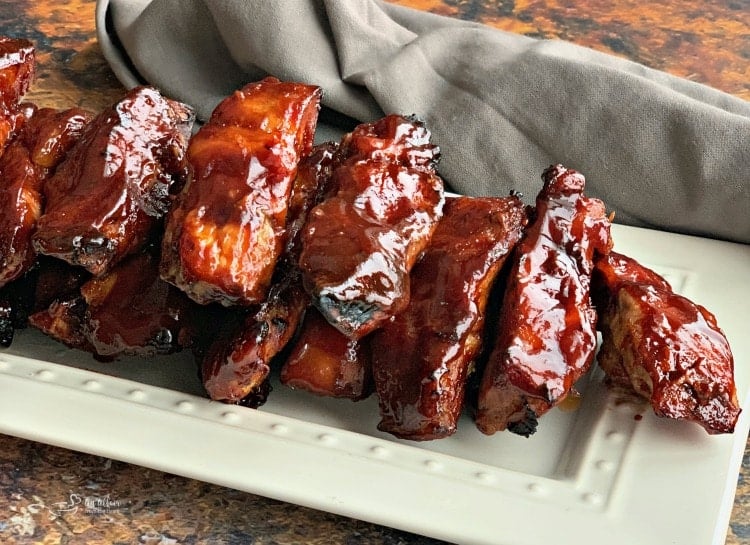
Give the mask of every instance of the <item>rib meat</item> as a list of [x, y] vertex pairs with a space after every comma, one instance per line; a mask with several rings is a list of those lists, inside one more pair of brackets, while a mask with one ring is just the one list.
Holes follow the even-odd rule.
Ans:
[[589, 367], [594, 358], [597, 341], [595, 328], [596, 316], [590, 297], [590, 280], [595, 252], [606, 254], [611, 246], [609, 224], [602, 201], [583, 196], [585, 178], [578, 173], [556, 164], [543, 173], [543, 188], [537, 198], [534, 218], [517, 248], [501, 308], [496, 341], [481, 380], [478, 394], [476, 424], [482, 433], [489, 434], [505, 429], [527, 436], [535, 431], [537, 418], [564, 399], [575, 383]]
[[163, 278], [179, 287], [197, 302], [247, 305], [264, 302], [275, 265], [284, 248], [283, 236], [290, 193], [300, 159], [310, 153], [319, 107], [320, 91], [317, 87], [267, 78], [261, 82], [249, 84], [220, 103], [208, 121], [191, 140], [188, 153], [191, 175], [168, 219], [163, 245], [161, 273]]
[[734, 361], [727, 339], [717, 324], [715, 316], [703, 307], [676, 293], [664, 278], [631, 258], [615, 252], [597, 259], [594, 277], [600, 319], [599, 327], [602, 332], [602, 343], [597, 361], [613, 382], [629, 387], [649, 401], [658, 416], [695, 421], [712, 434], [733, 432], [740, 411], [734, 379]]
[[[68, 265], [59, 260], [51, 260], [41, 270], [36, 293], [38, 310], [29, 317], [30, 324], [68, 346], [90, 352], [102, 360], [108, 360], [122, 354], [146, 357], [175, 352], [191, 341], [196, 305], [178, 289], [160, 279], [158, 272], [158, 257], [151, 251], [144, 251], [127, 257], [105, 273], [93, 278], [67, 275], [71, 279], [64, 284], [60, 283], [67, 273], [58, 266], [50, 267], [55, 262]], [[56, 269], [59, 282], [51, 284], [46, 280]], [[71, 272], [84, 269], [70, 268]]]
[[35, 49], [31, 42], [24, 39], [16, 39], [0, 35], [0, 150], [2, 150], [11, 139], [24, 120], [23, 110], [19, 106], [19, 102], [25, 94], [33, 81], [35, 73]]
[[35, 313], [29, 316], [29, 324], [38, 329], [53, 339], [64, 344], [69, 347], [95, 353], [94, 349], [90, 344], [84, 333], [85, 309], [85, 303], [82, 296], [78, 295], [65, 299], [54, 300], [48, 308]]
[[12, 140], [0, 158], [0, 287], [23, 275], [34, 263], [35, 253], [32, 246], [32, 236], [43, 209], [43, 189], [45, 181], [79, 137], [91, 117], [90, 113], [77, 108], [62, 111], [46, 108], [38, 110], [29, 106], [26, 115], [31, 117], [24, 124], [18, 135]]
[[321, 396], [352, 399], [356, 401], [368, 397], [372, 391], [371, 363], [368, 345], [369, 337], [358, 340], [349, 338], [332, 326], [315, 308], [311, 306], [306, 314], [298, 337], [282, 368], [280, 378], [281, 383], [293, 389], [303, 390]]
[[285, 232], [282, 239], [286, 240], [285, 251], [276, 267], [272, 285], [265, 300], [256, 311], [252, 312], [227, 335], [221, 335], [212, 345], [202, 362], [202, 377], [205, 388], [212, 399], [236, 403], [257, 391], [267, 379], [273, 358], [285, 347], [297, 330], [310, 300], [302, 286], [297, 261], [299, 254], [299, 234], [313, 205], [318, 201], [325, 190], [333, 163], [336, 146], [331, 143], [315, 147], [310, 155], [301, 161], [291, 194]]
[[443, 184], [433, 168], [439, 152], [429, 141], [430, 134], [421, 123], [392, 114], [372, 124], [362, 124], [341, 141], [342, 163], [334, 170], [332, 178], [333, 194], [313, 209], [303, 234], [303, 246], [300, 262], [306, 287], [315, 305], [332, 325], [353, 339], [361, 338], [404, 308], [409, 298], [409, 272], [428, 242], [441, 215], [444, 201]]
[[181, 350], [183, 338], [190, 333], [193, 302], [182, 292], [159, 278], [158, 257], [151, 252], [145, 251], [128, 257], [103, 275], [91, 279], [80, 288], [86, 308], [83, 324], [84, 335], [96, 355], [109, 358], [122, 354], [148, 357], [158, 354], [167, 354]]
[[93, 351], [84, 334], [85, 302], [80, 293], [81, 286], [90, 279], [90, 274], [82, 268], [73, 266], [61, 260], [45, 256], [38, 256], [34, 268], [21, 279], [8, 286], [15, 286], [20, 282], [31, 282], [33, 294], [28, 304], [28, 323], [58, 341], [72, 348]]
[[406, 309], [373, 333], [371, 342], [373, 375], [380, 405], [381, 421], [377, 428], [400, 437], [415, 440], [428, 440], [445, 437], [454, 433], [462, 410], [467, 376], [473, 371], [474, 362], [481, 349], [487, 302], [494, 281], [507, 257], [521, 237], [527, 220], [524, 205], [518, 197], [498, 198], [447, 198], [443, 216], [422, 258], [411, 271], [411, 298]]
[[140, 87], [132, 90], [119, 102], [101, 113], [87, 126], [81, 137], [45, 184], [46, 206], [33, 237], [34, 246], [37, 252], [57, 257], [85, 268], [95, 275], [104, 273], [127, 255], [142, 248], [151, 232], [170, 205], [169, 190], [175, 184], [180, 184], [184, 175], [184, 154], [193, 121], [192, 111], [185, 105], [165, 98], [152, 87]]

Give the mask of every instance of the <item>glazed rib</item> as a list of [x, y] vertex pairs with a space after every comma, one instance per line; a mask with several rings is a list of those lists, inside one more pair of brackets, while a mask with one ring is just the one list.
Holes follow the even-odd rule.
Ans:
[[164, 279], [174, 284], [199, 303], [217, 302], [226, 306], [261, 303], [266, 297], [275, 265], [284, 248], [283, 236], [290, 193], [300, 159], [310, 153], [319, 107], [320, 91], [317, 87], [268, 78], [260, 82], [249, 84], [220, 103], [208, 121], [191, 140], [188, 153], [191, 175], [168, 219], [163, 243], [161, 273]]
[[84, 334], [97, 356], [112, 357], [122, 354], [134, 355], [146, 357], [179, 351], [182, 347], [183, 337], [188, 334], [192, 326], [190, 319], [193, 302], [175, 287], [161, 280], [158, 269], [158, 257], [147, 250], [128, 257], [103, 275], [91, 279], [80, 288], [85, 304]]
[[29, 324], [55, 340], [71, 348], [83, 350], [92, 353], [96, 353], [84, 334], [85, 306], [83, 298], [79, 295], [66, 299], [56, 300], [46, 309], [37, 312], [29, 316]]
[[15, 134], [24, 120], [23, 109], [19, 107], [19, 103], [29, 88], [34, 78], [36, 66], [35, 61], [35, 49], [32, 43], [24, 39], [16, 39], [5, 36], [0, 36], [0, 152]]
[[[36, 293], [37, 311], [29, 317], [30, 324], [70, 347], [88, 351], [104, 361], [123, 354], [146, 357], [178, 351], [191, 340], [195, 304], [176, 288], [160, 279], [158, 272], [158, 258], [150, 251], [143, 251], [126, 258], [104, 274], [91, 278], [73, 274], [80, 268], [60, 269], [60, 264], [66, 264], [59, 260], [49, 260], [41, 267]], [[51, 274], [56, 274], [57, 282], [52, 281]], [[60, 283], [67, 276], [71, 279], [66, 282]]]
[[101, 113], [86, 127], [83, 134], [45, 185], [46, 206], [33, 237], [34, 246], [37, 252], [62, 259], [85, 268], [95, 275], [104, 273], [128, 254], [138, 251], [146, 242], [152, 230], [170, 206], [169, 193], [173, 185], [181, 183], [184, 175], [184, 154], [193, 121], [192, 111], [185, 105], [165, 98], [152, 87], [140, 87], [132, 90], [119, 102]]
[[664, 278], [631, 258], [615, 252], [597, 259], [594, 277], [595, 290], [602, 295], [596, 299], [600, 317], [599, 327], [602, 332], [602, 345], [598, 355], [599, 364], [613, 382], [629, 387], [649, 401], [658, 416], [696, 422], [712, 434], [733, 432], [740, 411], [734, 379], [734, 361], [727, 339], [717, 323], [715, 316], [703, 307], [676, 293]]
[[201, 371], [204, 386], [212, 399], [235, 403], [239, 402], [259, 389], [267, 379], [273, 358], [286, 346], [298, 328], [309, 302], [309, 298], [302, 287], [301, 276], [297, 263], [299, 252], [299, 234], [312, 207], [320, 200], [330, 178], [336, 148], [335, 144], [324, 144], [313, 149], [312, 153], [301, 161], [292, 189], [287, 217], [287, 225], [282, 238], [285, 242], [285, 251], [277, 265], [267, 298], [256, 311], [252, 312], [228, 333], [220, 336], [212, 345], [202, 360]]
[[351, 338], [358, 339], [375, 329], [391, 316], [403, 310], [409, 298], [409, 272], [428, 242], [441, 215], [444, 198], [442, 181], [435, 172], [434, 164], [438, 156], [438, 149], [429, 142], [429, 132], [417, 121], [391, 115], [371, 124], [362, 124], [342, 140], [342, 164], [333, 171], [333, 194], [313, 209], [303, 235], [303, 246], [300, 263], [306, 287], [315, 305], [332, 325]]
[[29, 106], [26, 115], [30, 117], [0, 157], [0, 287], [21, 276], [32, 266], [36, 254], [32, 246], [32, 235], [43, 210], [43, 188], [46, 180], [76, 141], [91, 118], [91, 114], [78, 108], [62, 111], [46, 108], [38, 110]]
[[543, 187], [537, 198], [534, 218], [517, 248], [501, 309], [496, 341], [481, 380], [477, 403], [476, 424], [482, 433], [489, 434], [505, 429], [527, 436], [536, 430], [536, 419], [565, 398], [578, 378], [588, 369], [594, 357], [597, 341], [595, 328], [596, 316], [590, 298], [590, 279], [595, 252], [606, 253], [611, 246], [608, 221], [603, 202], [583, 196], [585, 178], [578, 173], [556, 164], [543, 173]]
[[372, 391], [371, 365], [368, 338], [358, 340], [350, 339], [331, 325], [325, 319], [314, 307], [310, 307], [305, 315], [299, 335], [282, 367], [280, 378], [281, 383], [292, 389], [301, 390], [320, 396], [360, 400], [370, 395]]
[[492, 285], [505, 260], [522, 235], [526, 220], [524, 205], [518, 197], [498, 198], [447, 198], [444, 213], [423, 256], [411, 271], [411, 298], [406, 309], [373, 333], [371, 342], [373, 358], [373, 375], [380, 404], [381, 420], [377, 428], [400, 437], [415, 440], [427, 440], [446, 437], [454, 433], [463, 407], [466, 380], [481, 349], [487, 303]]

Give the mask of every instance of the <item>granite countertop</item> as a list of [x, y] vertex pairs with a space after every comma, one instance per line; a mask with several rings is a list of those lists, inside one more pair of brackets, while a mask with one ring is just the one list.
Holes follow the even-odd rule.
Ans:
[[[440, 542], [419, 536], [297, 506], [105, 458], [71, 451], [9, 436], [0, 436], [0, 542], [7, 544], [122, 544], [177, 545], [202, 543], [221, 544], [267, 544], [426, 545]], [[714, 87], [750, 101], [750, 3], [746, 0], [732, 0], [709, 3], [692, 0], [681, 2], [644, 3], [633, 0], [593, 0], [586, 3], [488, 0], [397, 0], [399, 4], [489, 24], [499, 28], [536, 37], [564, 39], [630, 59]], [[124, 93], [98, 49], [94, 26], [95, 0], [5, 0], [0, 3], [0, 34], [30, 38], [38, 46], [38, 77], [28, 99], [44, 106], [65, 107], [76, 105], [99, 111]], [[750, 447], [744, 457], [726, 544], [750, 544]]]

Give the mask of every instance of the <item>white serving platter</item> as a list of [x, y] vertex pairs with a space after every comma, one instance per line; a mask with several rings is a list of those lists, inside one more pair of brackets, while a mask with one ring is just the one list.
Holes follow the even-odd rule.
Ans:
[[[538, 432], [528, 439], [506, 433], [483, 437], [466, 417], [455, 437], [421, 444], [401, 441], [377, 431], [377, 402], [372, 398], [359, 403], [321, 398], [283, 388], [276, 382], [268, 402], [259, 411], [213, 402], [205, 398], [193, 360], [187, 353], [147, 360], [126, 358], [110, 363], [98, 363], [89, 354], [68, 349], [33, 330], [22, 330], [10, 349], [0, 350], [0, 432], [112, 458], [462, 544], [495, 545], [536, 545], [550, 541], [562, 545], [665, 545], [723, 545], [750, 423], [750, 416], [743, 412], [734, 435], [710, 436], [695, 424], [657, 419], [646, 405], [607, 390], [597, 369], [580, 383], [580, 404], [556, 409], [541, 419]], [[735, 355], [736, 379], [743, 407], [747, 407], [750, 391], [750, 347], [746, 303], [750, 298], [750, 246], [614, 225], [615, 248], [666, 275], [677, 291], [712, 310], [729, 339]], [[101, 48], [121, 81], [130, 87], [138, 82], [105, 28], [106, 1], [98, 1], [97, 24]]]

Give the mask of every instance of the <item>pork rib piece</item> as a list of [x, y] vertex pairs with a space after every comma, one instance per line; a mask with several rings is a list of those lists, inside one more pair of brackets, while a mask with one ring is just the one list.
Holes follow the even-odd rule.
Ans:
[[132, 90], [116, 104], [100, 113], [85, 129], [81, 137], [45, 184], [46, 205], [32, 240], [37, 252], [56, 257], [85, 268], [95, 275], [104, 273], [127, 255], [142, 248], [159, 219], [166, 213], [170, 205], [169, 193], [174, 185], [181, 185], [184, 175], [184, 155], [193, 120], [192, 110], [183, 104], [167, 99], [152, 87], [139, 87]]
[[257, 310], [251, 311], [237, 327], [231, 323], [231, 331], [221, 335], [211, 345], [201, 363], [201, 373], [204, 386], [212, 399], [235, 404], [251, 395], [261, 387], [268, 376], [273, 358], [287, 345], [298, 328], [309, 302], [309, 298], [302, 287], [301, 274], [297, 266], [300, 245], [299, 234], [311, 209], [321, 197], [329, 179], [336, 148], [335, 144], [323, 144], [314, 148], [310, 155], [303, 159], [300, 163], [291, 194], [284, 237], [286, 248], [274, 271], [273, 281], [266, 299]]
[[326, 321], [314, 307], [310, 307], [305, 315], [299, 335], [281, 369], [280, 382], [291, 389], [302, 390], [319, 396], [349, 399], [355, 401], [368, 397], [372, 392], [371, 364], [369, 346], [369, 337], [357, 340], [350, 339]]
[[30, 117], [0, 157], [0, 287], [23, 275], [34, 263], [35, 253], [32, 246], [32, 235], [43, 212], [43, 192], [45, 181], [81, 135], [92, 114], [77, 108], [59, 111], [54, 109], [28, 107], [25, 114]]
[[[90, 352], [101, 360], [110, 360], [122, 354], [146, 357], [178, 351], [191, 342], [198, 306], [178, 289], [160, 279], [158, 271], [158, 256], [151, 245], [145, 250], [127, 257], [104, 274], [91, 278], [72, 274], [85, 270], [71, 267], [69, 271], [58, 266], [52, 267], [53, 262], [70, 267], [64, 261], [50, 259], [41, 266], [36, 297], [38, 310], [29, 317], [30, 324], [56, 340], [68, 346]], [[48, 278], [54, 273], [59, 280], [70, 277], [64, 284], [51, 282]]]
[[602, 332], [602, 345], [597, 358], [600, 365], [612, 382], [631, 388], [649, 401], [658, 416], [697, 422], [710, 434], [732, 433], [740, 412], [735, 385], [733, 356], [727, 339], [717, 324], [715, 316], [703, 307], [676, 293], [664, 278], [631, 258], [615, 252], [597, 259], [593, 279], [600, 319], [599, 327]]
[[191, 298], [202, 304], [217, 302], [227, 306], [261, 303], [266, 297], [275, 265], [284, 248], [284, 229], [292, 184], [300, 159], [310, 153], [319, 109], [320, 89], [313, 86], [267, 78], [259, 82], [249, 84], [220, 103], [207, 122], [192, 139], [188, 151], [189, 179], [168, 219], [163, 243], [161, 273], [163, 278], [185, 291]]
[[441, 215], [444, 201], [443, 183], [433, 168], [440, 151], [429, 142], [430, 133], [420, 122], [392, 114], [372, 124], [361, 124], [341, 142], [342, 162], [334, 171], [332, 178], [333, 194], [313, 209], [303, 234], [300, 262], [306, 288], [316, 306], [329, 322], [350, 338], [357, 339], [372, 331], [390, 317], [404, 309], [409, 297], [409, 272], [428, 242]]
[[597, 343], [595, 311], [590, 299], [590, 284], [594, 253], [607, 253], [611, 247], [610, 224], [601, 201], [583, 196], [585, 178], [577, 172], [556, 164], [543, 172], [543, 188], [537, 197], [534, 218], [517, 248], [501, 308], [496, 341], [482, 376], [478, 394], [476, 418], [477, 427], [485, 434], [507, 429], [518, 434], [528, 436], [536, 430], [537, 418], [564, 399], [578, 378], [587, 371], [594, 358]]
[[79, 267], [73, 266], [64, 261], [42, 255], [38, 256], [34, 268], [20, 279], [8, 286], [15, 286], [20, 282], [32, 282], [32, 294], [28, 307], [28, 324], [40, 330], [54, 339], [70, 347], [95, 352], [85, 336], [83, 327], [86, 309], [85, 302], [80, 293], [81, 286], [91, 278], [91, 274]]
[[[308, 306], [298, 334], [281, 369], [280, 382], [291, 389], [303, 390], [321, 396], [343, 398], [358, 400], [365, 398], [372, 392], [369, 352], [366, 343], [362, 341], [350, 339], [326, 321], [315, 307]], [[325, 179], [321, 185], [321, 201], [331, 191], [330, 182], [331, 171], [341, 159], [341, 154], [336, 154], [327, 166]], [[297, 239], [295, 249], [300, 250], [301, 241]], [[306, 299], [309, 305], [309, 296], [305, 293]]]
[[506, 259], [521, 237], [527, 220], [524, 205], [518, 197], [496, 198], [447, 198], [444, 213], [423, 256], [410, 272], [411, 298], [406, 309], [373, 333], [371, 342], [373, 375], [380, 405], [381, 419], [378, 428], [402, 438], [417, 440], [430, 440], [449, 436], [456, 431], [464, 400], [466, 380], [482, 347], [487, 302], [495, 279]]
[[124, 354], [146, 357], [180, 351], [184, 337], [189, 336], [192, 326], [192, 308], [195, 304], [183, 292], [160, 279], [158, 267], [159, 257], [149, 250], [128, 257], [101, 276], [90, 279], [81, 288], [86, 310], [83, 324], [84, 334], [96, 355], [109, 358]]
[[24, 120], [23, 108], [19, 108], [19, 103], [28, 90], [33, 81], [36, 67], [35, 54], [35, 49], [32, 43], [24, 39], [17, 39], [4, 36], [0, 36], [0, 149], [1, 151], [12, 138]]

